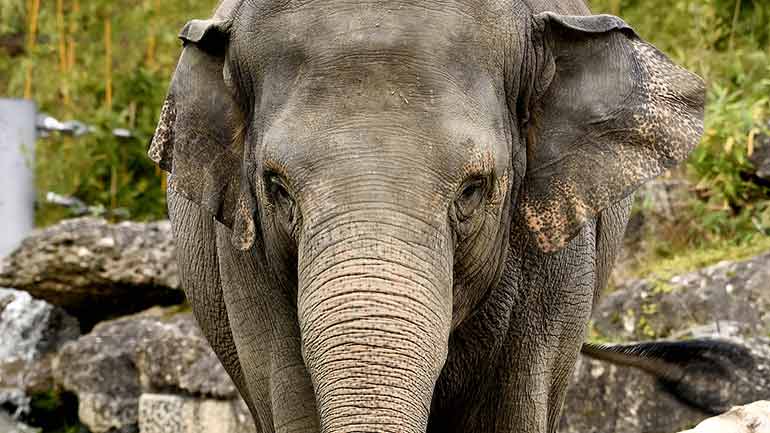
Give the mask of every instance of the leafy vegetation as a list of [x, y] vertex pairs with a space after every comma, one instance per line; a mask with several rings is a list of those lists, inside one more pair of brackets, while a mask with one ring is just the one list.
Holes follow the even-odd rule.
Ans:
[[[144, 155], [180, 48], [175, 33], [188, 18], [208, 16], [216, 0], [163, 2], [159, 0], [58, 0], [50, 3], [37, 0], [0, 0], [0, 42], [16, 36], [23, 41], [24, 53], [12, 56], [0, 50], [0, 94], [33, 97], [42, 111], [61, 119], [77, 119], [97, 127], [94, 133], [76, 138], [58, 135], [38, 141], [36, 169], [39, 194], [49, 191], [76, 197], [109, 210], [126, 209], [133, 219], [157, 219], [165, 214], [163, 176]], [[657, 251], [665, 258], [696, 247], [711, 250], [755, 244], [767, 236], [770, 225], [770, 187], [755, 178], [748, 158], [753, 151], [756, 137], [765, 130], [770, 113], [770, 2], [759, 0], [591, 0], [593, 11], [621, 15], [644, 37], [679, 62], [705, 78], [709, 86], [705, 137], [682, 173], [692, 180], [698, 193], [687, 206], [690, 225], [675, 239], [665, 239]], [[47, 224], [67, 216], [66, 210], [40, 203], [39, 224]], [[127, 128], [135, 133], [131, 138], [116, 138], [109, 132], [114, 128]]]
[[[65, 209], [46, 204], [42, 199], [47, 191], [77, 197], [89, 204], [110, 210], [125, 209], [133, 219], [155, 219], [165, 215], [163, 176], [145, 156], [146, 146], [154, 130], [159, 112], [179, 51], [177, 32], [189, 18], [209, 16], [216, 0], [161, 2], [157, 0], [126, 0], [119, 2], [104, 0], [58, 0], [54, 3], [35, 0], [0, 0], [0, 37], [10, 41], [16, 36], [24, 41], [24, 52], [17, 56], [6, 55], [0, 47], [0, 94], [16, 97], [30, 97], [36, 101], [40, 110], [62, 120], [76, 119], [95, 127], [93, 133], [75, 138], [59, 134], [37, 141], [35, 172], [39, 194], [38, 224], [46, 225], [69, 215]], [[114, 128], [126, 128], [134, 133], [130, 138], [115, 138], [111, 132]]]

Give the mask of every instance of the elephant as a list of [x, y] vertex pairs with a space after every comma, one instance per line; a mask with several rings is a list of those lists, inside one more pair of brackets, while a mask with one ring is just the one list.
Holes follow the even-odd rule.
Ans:
[[202, 331], [236, 385], [261, 432], [472, 432], [555, 433], [569, 378], [582, 347], [593, 305], [607, 282], [628, 220], [633, 190], [685, 159], [703, 134], [704, 81], [668, 59], [617, 16], [593, 15], [581, 0], [434, 0], [388, 2], [367, 0], [223, 0], [210, 18], [190, 20], [179, 33], [184, 45], [147, 154], [168, 173], [167, 202], [175, 238], [182, 285]]

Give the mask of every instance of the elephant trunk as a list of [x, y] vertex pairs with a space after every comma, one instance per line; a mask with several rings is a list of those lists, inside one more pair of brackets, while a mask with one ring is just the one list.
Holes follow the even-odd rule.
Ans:
[[[405, 215], [383, 215], [381, 211], [354, 219], [365, 222], [333, 221], [327, 226], [336, 228], [315, 233], [305, 240], [300, 255], [298, 310], [304, 357], [315, 390], [322, 431], [335, 433], [369, 431], [388, 432], [422, 432], [426, 430], [433, 389], [446, 357], [451, 320], [451, 260], [448, 235], [422, 221], [411, 220]], [[392, 222], [368, 222], [373, 218]]]

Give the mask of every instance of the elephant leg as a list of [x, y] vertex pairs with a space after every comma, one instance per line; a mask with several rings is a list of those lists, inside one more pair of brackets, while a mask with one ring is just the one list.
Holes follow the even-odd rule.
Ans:
[[216, 247], [215, 222], [211, 216], [194, 203], [188, 200], [169, 188], [167, 192], [168, 208], [176, 244], [176, 252], [182, 286], [201, 330], [209, 342], [247, 404], [254, 417], [255, 413], [254, 404], [249, 394], [234, 343], [223, 298]]
[[217, 242], [219, 254], [219, 264], [222, 277], [224, 299], [241, 366], [246, 372], [245, 381], [250, 393], [254, 398], [264, 433], [316, 433], [320, 431], [312, 383], [302, 358], [294, 289], [287, 287], [276, 287], [262, 251], [255, 247], [248, 251], [237, 250], [231, 244], [231, 231], [220, 225], [217, 230]]

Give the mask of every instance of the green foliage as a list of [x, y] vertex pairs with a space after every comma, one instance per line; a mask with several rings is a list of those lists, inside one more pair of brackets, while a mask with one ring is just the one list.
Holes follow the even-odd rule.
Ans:
[[[760, 131], [763, 121], [767, 122], [768, 97], [755, 97], [743, 95], [741, 90], [731, 91], [715, 83], [710, 91], [710, 102], [707, 108], [707, 126], [702, 144], [691, 157], [689, 166], [692, 176], [697, 180], [702, 200], [692, 204], [692, 210], [700, 225], [698, 233], [702, 239], [713, 240], [732, 238], [739, 242], [751, 241], [755, 235], [767, 235], [770, 228], [770, 189], [752, 177], [753, 167], [749, 159], [749, 153], [752, 149], [754, 138]], [[770, 86], [763, 90], [765, 95], [770, 94]]]
[[[157, 121], [157, 110], [165, 94], [166, 79], [143, 68], [138, 69], [118, 79], [121, 84], [115, 95], [115, 106], [124, 108], [111, 110], [100, 108], [90, 111], [88, 121], [96, 129], [90, 134], [76, 138], [60, 136], [38, 141], [37, 183], [41, 191], [53, 191], [78, 197], [88, 203], [100, 204], [109, 209], [127, 208], [132, 218], [143, 219], [161, 217], [164, 211], [164, 194], [159, 173], [155, 167], [146, 157], [146, 145], [150, 139]], [[130, 138], [117, 138], [112, 133], [113, 129], [127, 127], [135, 134]]]
[[[146, 146], [154, 130], [167, 86], [180, 51], [177, 32], [188, 19], [210, 16], [216, 0], [161, 2], [157, 0], [132, 0], [117, 2], [106, 0], [62, 0], [62, 10], [57, 11], [57, 2], [40, 1], [36, 42], [20, 56], [11, 57], [0, 50], [0, 94], [12, 97], [24, 97], [27, 77], [31, 76], [31, 96], [38, 104], [39, 110], [62, 120], [77, 119], [95, 127], [93, 133], [76, 138], [55, 134], [37, 141], [35, 171], [39, 193], [38, 224], [45, 225], [67, 216], [68, 211], [44, 203], [43, 196], [48, 191], [77, 197], [92, 205], [112, 211], [124, 208], [133, 219], [155, 219], [165, 216], [165, 204], [162, 174], [146, 156]], [[34, 1], [0, 0], [0, 37], [20, 34], [27, 41], [31, 18], [30, 5]], [[124, 128], [134, 132], [131, 138], [116, 138], [110, 132], [115, 128]], [[107, 57], [108, 48], [111, 52], [109, 65]]]
[[686, 172], [696, 186], [698, 198], [688, 204], [687, 229], [679, 232], [678, 239], [663, 239], [659, 241], [658, 254], [668, 257], [697, 248], [710, 250], [736, 245], [762, 244], [770, 231], [770, 189], [767, 183], [757, 182], [749, 157], [756, 135], [767, 132], [770, 109], [770, 3], [765, 0], [592, 0], [591, 5], [595, 13], [618, 13], [642, 36], [681, 64], [703, 77], [707, 84], [707, 101], [704, 138], [687, 163]]
[[0, 0], [0, 17], [4, 17], [0, 22], [0, 34], [5, 34], [16, 33], [22, 31], [25, 25], [24, 18], [25, 14], [24, 1], [20, 0]]

